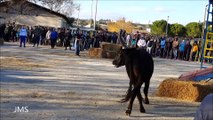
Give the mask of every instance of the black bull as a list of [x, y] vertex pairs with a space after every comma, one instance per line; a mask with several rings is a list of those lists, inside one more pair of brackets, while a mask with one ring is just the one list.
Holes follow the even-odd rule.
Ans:
[[[153, 73], [154, 69], [154, 65], [152, 57], [149, 53], [142, 49], [132, 48], [128, 48], [126, 49], [122, 49], [121, 51], [113, 61], [112, 64], [116, 66], [117, 68], [125, 65], [128, 76], [130, 80], [129, 84], [129, 88], [127, 91], [127, 93], [124, 99], [121, 100], [121, 102], [126, 102], [130, 100], [128, 108], [126, 111], [126, 114], [129, 115], [131, 114], [132, 107], [135, 97], [137, 96], [140, 106], [140, 111], [141, 113], [145, 113], [145, 110], [142, 103], [143, 100], [145, 104], [149, 104], [148, 93], [149, 86], [151, 77]], [[141, 95], [140, 89], [143, 83], [145, 83], [144, 92], [145, 96], [145, 100], [144, 101]], [[132, 86], [133, 84], [134, 88], [132, 90]]]

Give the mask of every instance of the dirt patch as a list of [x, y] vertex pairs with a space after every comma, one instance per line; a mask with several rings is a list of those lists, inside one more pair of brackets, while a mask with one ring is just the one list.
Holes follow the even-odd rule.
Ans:
[[[79, 56], [76, 56], [74, 52], [73, 54], [73, 51], [69, 52], [61, 52], [55, 51], [53, 55], [51, 52], [51, 54], [48, 52], [46, 52], [42, 51], [41, 53], [49, 56], [52, 55], [57, 56], [55, 55], [59, 56], [63, 56], [64, 58], [64, 56], [69, 57], [79, 58]], [[88, 51], [81, 51], [80, 53], [80, 57], [86, 58], [90, 58], [88, 56]]]
[[48, 93], [32, 90], [26, 90], [22, 89], [16, 90], [8, 90], [6, 89], [2, 90], [1, 88], [0, 93], [0, 95], [3, 96], [7, 96], [12, 97], [16, 96], [23, 97], [38, 98], [40, 98], [48, 95], [46, 94]]
[[63, 92], [63, 95], [67, 96], [71, 96], [77, 94], [74, 92], [70, 91], [68, 92]]
[[25, 70], [31, 70], [33, 68], [47, 67], [51, 67], [50, 66], [39, 63], [35, 63], [30, 61], [29, 59], [18, 58], [14, 57], [0, 57], [0, 62], [1, 60], [0, 65], [0, 67], [3, 69], [10, 69]]
[[30, 96], [30, 97], [35, 98], [40, 98], [45, 96], [45, 93], [37, 92], [33, 92]]

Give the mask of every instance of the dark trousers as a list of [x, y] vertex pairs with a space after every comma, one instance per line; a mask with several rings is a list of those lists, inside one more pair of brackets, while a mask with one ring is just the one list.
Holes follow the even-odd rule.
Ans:
[[20, 47], [22, 47], [22, 42], [24, 45], [25, 48], [26, 46], [26, 36], [20, 36]]
[[71, 45], [69, 40], [66, 40], [64, 44], [64, 45], [66, 51], [68, 46], [71, 51]]
[[164, 56], [164, 48], [161, 48], [160, 51], [160, 57], [163, 58]]
[[51, 39], [51, 48], [53, 49], [54, 48], [56, 43], [56, 39]]
[[192, 61], [195, 61], [196, 53], [198, 52], [192, 52]]
[[33, 48], [37, 43], [37, 47], [38, 47], [40, 38], [39, 36], [34, 36], [33, 41], [33, 45], [34, 43]]
[[184, 51], [179, 51], [179, 55], [178, 56], [180, 60], [184, 60]]
[[80, 46], [79, 42], [77, 42], [75, 47], [75, 51], [76, 55], [80, 55]]

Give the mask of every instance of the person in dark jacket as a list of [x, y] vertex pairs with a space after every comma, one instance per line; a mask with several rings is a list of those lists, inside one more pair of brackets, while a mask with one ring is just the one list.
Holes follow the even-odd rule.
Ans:
[[33, 32], [33, 46], [34, 48], [37, 43], [37, 47], [38, 47], [41, 35], [41, 30], [39, 26], [36, 26]]
[[188, 39], [185, 46], [184, 57], [186, 61], [189, 61], [192, 47], [190, 44], [190, 41]]
[[75, 42], [75, 54], [78, 56], [80, 56], [80, 43], [82, 40], [82, 31], [81, 31], [78, 29], [75, 36], [76, 37]]
[[71, 33], [69, 29], [67, 29], [65, 35], [65, 39], [64, 46], [66, 51], [68, 46], [71, 51], [71, 44], [70, 40], [72, 39]]

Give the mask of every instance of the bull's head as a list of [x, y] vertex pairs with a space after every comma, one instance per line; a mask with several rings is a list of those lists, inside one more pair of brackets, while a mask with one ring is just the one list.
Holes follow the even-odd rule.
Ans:
[[119, 54], [115, 57], [112, 63], [116, 68], [117, 66], [117, 68], [125, 65], [125, 49], [122, 49]]
[[121, 28], [118, 36], [118, 40], [125, 49], [121, 49], [120, 52], [115, 58], [112, 63], [114, 65], [116, 66], [114, 67], [118, 67], [117, 68], [125, 65], [125, 61], [127, 60], [129, 55], [134, 48], [135, 51], [134, 47], [133, 49], [131, 48], [127, 48], [127, 46], [125, 42], [125, 39], [124, 39], [126, 31], [122, 29]]
[[124, 66], [127, 60], [131, 57], [131, 53], [133, 53], [133, 51], [137, 50], [134, 48], [127, 48], [125, 49], [121, 49], [120, 53], [115, 57], [112, 63], [114, 66], [118, 68], [119, 67]]

